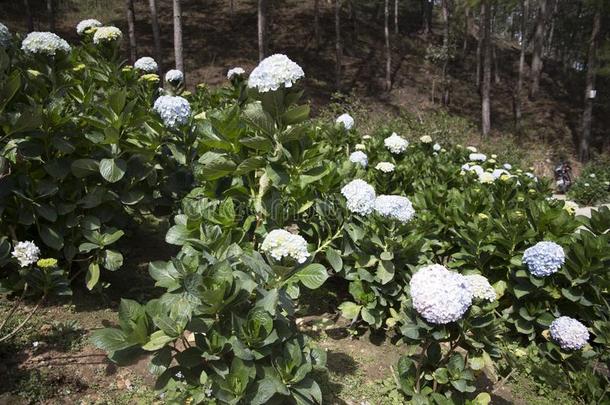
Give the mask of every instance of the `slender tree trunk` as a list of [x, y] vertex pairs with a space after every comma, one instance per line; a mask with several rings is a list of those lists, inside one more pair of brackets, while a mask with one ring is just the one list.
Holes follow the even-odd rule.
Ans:
[[130, 61], [133, 65], [137, 58], [137, 46], [135, 28], [135, 16], [134, 5], [133, 0], [125, 0], [126, 13], [127, 19], [128, 31], [129, 39]]
[[267, 0], [258, 0], [258, 41], [259, 57], [259, 61], [262, 61], [264, 59], [267, 52], [266, 41], [267, 21]]
[[476, 56], [477, 61], [476, 72], [476, 85], [480, 92], [481, 81], [482, 71], [482, 59], [483, 61], [482, 53], [484, 37], [484, 9], [482, 4], [480, 8], [480, 13], [478, 33], [478, 38]]
[[385, 89], [390, 92], [391, 86], [391, 53], [390, 42], [389, 19], [389, 0], [385, 0], [384, 19], [384, 29], [385, 41], [386, 61], [385, 84]]
[[490, 132], [491, 123], [490, 116], [491, 109], [490, 104], [491, 72], [491, 31], [490, 27], [491, 23], [491, 13], [489, 0], [482, 0], [481, 4], [483, 13], [484, 36], [482, 49], [483, 59], [482, 68], [483, 72], [481, 98], [482, 120], [482, 135], [486, 137]]
[[533, 42], [533, 49], [531, 67], [531, 83], [529, 97], [533, 100], [537, 96], [539, 89], [539, 84], [542, 67], [542, 56], [544, 41], [544, 35], [546, 18], [549, 0], [540, 0]]
[[233, 19], [235, 10], [234, 7], [234, 1], [236, 0], [230, 0], [229, 5], [230, 10], [230, 15], [231, 19]]
[[335, 81], [335, 86], [338, 91], [341, 86], [341, 78], [342, 50], [341, 37], [340, 22], [341, 0], [335, 0], [335, 23], [336, 45], [336, 58]]
[[399, 0], [395, 0], [394, 3], [394, 30], [395, 34], [398, 34], [399, 32], [398, 16], [399, 10]]
[[316, 48], [320, 48], [320, 35], [319, 14], [319, 0], [314, 0], [314, 32]]
[[497, 47], [494, 43], [494, 45], [492, 45], [492, 58], [493, 62], [494, 80], [494, 84], [500, 84], [501, 79], [499, 69], [499, 65], [497, 51]]
[[55, 13], [54, 0], [47, 0], [47, 8], [49, 24], [49, 31], [54, 32], [55, 30]]
[[599, 35], [601, 20], [601, 6], [597, 5], [593, 21], [593, 26], [589, 44], [587, 66], [584, 105], [584, 109], [582, 119], [582, 131], [579, 152], [579, 157], [581, 162], [585, 162], [589, 160], [590, 156], [591, 130], [593, 106], [594, 95], [592, 93], [595, 89], [597, 61], [596, 56], [599, 40]]
[[515, 91], [514, 100], [514, 111], [515, 127], [518, 132], [521, 130], [522, 104], [522, 92], [525, 63], [525, 55], [527, 47], [527, 18], [529, 11], [529, 0], [522, 0], [521, 5], [522, 11], [520, 33], [521, 31], [521, 47], [518, 71], [518, 78]]
[[432, 28], [432, 21], [433, 3], [434, 5], [433, 0], [423, 0], [425, 4], [424, 5], [424, 36], [427, 38], [431, 32]]
[[28, 29], [28, 33], [34, 31], [34, 25], [32, 11], [29, 0], [24, 0], [24, 5], [26, 16]]
[[464, 35], [462, 49], [462, 56], [463, 60], [466, 57], [468, 48], [468, 42], [471, 31], [471, 11], [470, 7], [466, 7], [465, 10], [465, 16]]
[[159, 73], [161, 77], [163, 73], [163, 66], [162, 59], [163, 59], [161, 46], [160, 31], [158, 20], [157, 5], [157, 0], [149, 0], [149, 4], [151, 19], [151, 23], [153, 34], [155, 59], [159, 67]]
[[443, 24], [443, 50], [444, 56], [442, 64], [441, 86], [442, 96], [442, 104], [447, 105], [449, 101], [449, 89], [447, 77], [447, 71], [449, 59], [449, 7], [448, 0], [441, 0], [441, 12]]
[[546, 45], [545, 55], [550, 56], [552, 51], [553, 42], [555, 27], [555, 19], [557, 15], [558, 11], [559, 4], [559, 0], [555, 0], [553, 5], [553, 9], [550, 15], [550, 27]]
[[183, 45], [182, 24], [181, 0], [173, 0], [173, 7], [174, 29], [174, 45], [175, 65], [176, 69], [182, 71], [186, 78], [186, 73], [184, 70]]

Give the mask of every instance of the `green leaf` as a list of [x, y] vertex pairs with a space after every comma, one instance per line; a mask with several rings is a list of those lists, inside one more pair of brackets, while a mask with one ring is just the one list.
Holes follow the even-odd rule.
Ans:
[[339, 306], [339, 310], [342, 312], [342, 316], [350, 320], [354, 320], [359, 314], [362, 307], [362, 306], [352, 302], [347, 301], [343, 303]]
[[71, 165], [71, 170], [73, 175], [79, 178], [85, 177], [99, 172], [99, 165], [98, 161], [91, 159], [79, 159], [74, 161]]
[[103, 258], [103, 265], [107, 270], [114, 271], [118, 270], [123, 264], [123, 257], [121, 253], [115, 251], [109, 250], [105, 250]]
[[318, 288], [329, 278], [326, 268], [322, 265], [318, 263], [314, 263], [308, 265], [293, 276], [295, 277], [306, 287], [313, 290]]
[[153, 333], [150, 337], [149, 342], [142, 346], [142, 349], [148, 351], [155, 351], [160, 349], [164, 347], [168, 343], [172, 342], [175, 338], [170, 337], [165, 334], [162, 330], [160, 330]]
[[115, 183], [122, 179], [125, 174], [127, 168], [127, 164], [124, 160], [120, 159], [101, 159], [99, 166], [99, 171], [103, 178], [107, 181], [111, 183]]
[[287, 125], [291, 125], [299, 123], [305, 120], [309, 117], [310, 111], [310, 105], [302, 105], [291, 109], [283, 114], [282, 117], [283, 122]]
[[128, 341], [126, 334], [122, 330], [114, 328], [106, 328], [93, 332], [91, 339], [91, 343], [100, 349], [110, 353], [128, 348], [134, 345], [133, 343]]
[[52, 227], [45, 225], [40, 225], [39, 233], [41, 238], [45, 244], [55, 250], [61, 250], [64, 245], [64, 239], [62, 235], [58, 231]]
[[343, 262], [342, 260], [340, 251], [330, 248], [326, 250], [326, 258], [333, 269], [337, 272], [341, 271], [343, 267]]
[[86, 285], [89, 290], [92, 290], [98, 282], [99, 280], [100, 273], [100, 269], [98, 264], [94, 262], [92, 262], [89, 266], [86, 275]]

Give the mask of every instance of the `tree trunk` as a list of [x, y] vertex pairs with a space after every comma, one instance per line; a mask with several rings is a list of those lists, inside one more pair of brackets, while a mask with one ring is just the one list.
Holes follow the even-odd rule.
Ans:
[[267, 52], [266, 44], [267, 18], [267, 0], [258, 0], [258, 39], [259, 61], [261, 61], [264, 59]]
[[463, 60], [466, 57], [468, 48], [468, 42], [471, 30], [471, 18], [470, 7], [466, 7], [465, 10], [465, 16], [464, 35], [462, 49], [462, 56]]
[[529, 94], [529, 98], [533, 100], [537, 96], [539, 89], [539, 84], [542, 67], [542, 56], [544, 41], [544, 35], [546, 18], [549, 0], [540, 0], [533, 42], [533, 49], [531, 67], [531, 85]]
[[335, 86], [338, 91], [341, 86], [341, 78], [342, 48], [341, 39], [340, 22], [341, 0], [335, 0], [335, 23], [336, 45], [336, 59], [335, 82]]
[[482, 127], [482, 136], [489, 136], [491, 124], [490, 117], [490, 99], [491, 77], [491, 31], [490, 26], [491, 20], [491, 16], [489, 0], [482, 0], [481, 4], [483, 13], [484, 37], [482, 47], [483, 60], [482, 67], [483, 73], [481, 95]]
[[314, 32], [316, 48], [320, 48], [320, 36], [319, 15], [319, 0], [314, 0]]
[[399, 2], [400, 1], [396, 0], [394, 2], [394, 30], [395, 34], [398, 34], [399, 32], [398, 18], [399, 6]]
[[447, 71], [450, 54], [449, 56], [449, 0], [441, 0], [441, 12], [443, 24], [443, 52], [444, 56], [442, 64], [441, 80], [442, 102], [445, 105], [447, 105], [449, 101], [449, 88], [447, 78]]
[[157, 0], [149, 0], [149, 4], [151, 19], [151, 23], [153, 34], [155, 59], [159, 67], [159, 73], [161, 77], [163, 73], [162, 60], [163, 59], [161, 47], [160, 30], [158, 21], [157, 4]]
[[597, 6], [593, 21], [593, 26], [589, 44], [587, 66], [584, 105], [584, 109], [582, 119], [582, 131], [579, 152], [579, 158], [581, 162], [585, 162], [589, 160], [590, 156], [591, 130], [593, 106], [593, 102], [594, 98], [592, 93], [595, 89], [596, 73], [596, 54], [598, 46], [601, 17], [600, 6]]
[[499, 70], [499, 66], [497, 52], [497, 47], [496, 45], [492, 45], [492, 58], [493, 62], [494, 78], [494, 84], [500, 84], [501, 79]]
[[234, 0], [230, 0], [229, 4], [230, 12], [230, 16], [232, 20], [234, 16]]
[[558, 11], [559, 4], [559, 0], [555, 0], [554, 2], [553, 9], [550, 15], [550, 27], [547, 41], [546, 46], [545, 55], [550, 56], [552, 52], [552, 48], [555, 28], [555, 19], [557, 15]]
[[174, 45], [175, 65], [176, 69], [181, 70], [186, 77], [186, 73], [184, 70], [183, 47], [182, 24], [181, 0], [173, 0], [173, 7], [174, 29]]
[[522, 92], [525, 63], [525, 55], [527, 47], [527, 18], [529, 11], [529, 0], [522, 0], [521, 3], [522, 13], [520, 30], [521, 34], [521, 46], [518, 73], [518, 78], [515, 91], [514, 100], [514, 112], [515, 128], [519, 133], [521, 130], [521, 121], [522, 113], [521, 109], [522, 103]]
[[482, 71], [482, 53], [484, 37], [484, 9], [481, 4], [480, 11], [479, 23], [478, 34], [478, 38], [476, 56], [477, 61], [476, 72], [476, 85], [480, 92], [481, 81]]
[[433, 3], [434, 5], [433, 0], [423, 0], [425, 4], [424, 5], [424, 36], [427, 38], [431, 32], [432, 28], [432, 21]]
[[49, 24], [49, 31], [54, 32], [55, 30], [55, 13], [54, 0], [47, 0], [47, 8]]
[[391, 86], [391, 51], [390, 44], [389, 21], [389, 0], [385, 0], [384, 19], [384, 29], [385, 41], [386, 61], [385, 84], [385, 89], [390, 92]]
[[137, 46], [135, 28], [135, 16], [134, 5], [133, 0], [125, 0], [126, 13], [127, 19], [128, 31], [129, 39], [130, 63], [134, 63], [137, 58]]
[[28, 32], [30, 32], [34, 31], [34, 25], [32, 11], [30, 5], [30, 1], [28, 0], [24, 0], [24, 7], [25, 9], [27, 22]]

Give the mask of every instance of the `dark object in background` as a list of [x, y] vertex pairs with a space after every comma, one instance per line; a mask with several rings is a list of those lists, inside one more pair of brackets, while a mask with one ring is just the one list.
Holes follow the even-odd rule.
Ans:
[[565, 194], [571, 186], [572, 182], [571, 177], [572, 169], [569, 163], [565, 161], [563, 161], [555, 167], [554, 171], [554, 175], [557, 187], [559, 192]]

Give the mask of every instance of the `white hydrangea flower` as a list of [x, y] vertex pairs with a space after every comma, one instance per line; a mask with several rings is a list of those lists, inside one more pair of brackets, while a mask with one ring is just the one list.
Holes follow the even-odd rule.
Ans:
[[440, 144], [437, 143], [433, 145], [433, 150], [437, 152], [441, 150], [442, 149]]
[[158, 113], [167, 127], [174, 127], [178, 125], [182, 125], [186, 123], [191, 113], [190, 103], [182, 97], [178, 96], [171, 96], [166, 95], [158, 97], [153, 106], [154, 111]]
[[366, 150], [366, 146], [363, 144], [356, 144], [354, 148], [356, 149], [354, 150], [361, 150], [359, 151]]
[[384, 217], [397, 220], [403, 223], [407, 223], [414, 217], [415, 213], [411, 202], [407, 197], [392, 195], [381, 195], [376, 198], [374, 208], [378, 214]]
[[561, 316], [553, 321], [550, 326], [549, 330], [551, 338], [557, 342], [563, 350], [576, 350], [580, 349], [586, 345], [590, 337], [586, 326], [577, 320], [566, 316]]
[[145, 73], [153, 73], [157, 72], [158, 68], [158, 65], [156, 61], [151, 57], [145, 56], [147, 57], [142, 57], [137, 60], [134, 64], [134, 68], [139, 70]]
[[369, 140], [373, 138], [369, 135], [365, 135], [361, 138], [364, 140]]
[[243, 68], [239, 67], [235, 67], [233, 68], [228, 70], [227, 75], [227, 79], [232, 81], [233, 77], [246, 75], [245, 74], [245, 70]]
[[473, 298], [481, 300], [493, 301], [496, 300], [496, 292], [490, 284], [487, 278], [481, 275], [474, 274], [472, 275], [466, 275], [465, 277], [469, 284], [473, 294]]
[[175, 69], [171, 69], [166, 73], [165, 78], [166, 81], [172, 83], [181, 83], [184, 79], [184, 75], [182, 71]]
[[525, 250], [522, 261], [526, 264], [530, 272], [537, 277], [545, 277], [557, 272], [565, 262], [565, 252], [561, 246], [551, 241], [543, 241]]
[[495, 178], [493, 174], [488, 172], [482, 172], [482, 173], [478, 175], [478, 181], [483, 184], [489, 184], [494, 182], [495, 180]]
[[501, 169], [494, 169], [492, 173], [492, 175], [494, 178], [495, 179], [499, 179], [502, 175], [506, 175], [510, 176], [510, 174], [507, 170]]
[[101, 27], [102, 23], [99, 21], [95, 19], [86, 19], [79, 22], [76, 27], [76, 31], [79, 36], [81, 36], [85, 34], [88, 29], [94, 28]]
[[10, 46], [12, 38], [11, 34], [8, 28], [4, 24], [0, 23], [0, 47], [4, 48], [8, 48]]
[[248, 80], [248, 88], [255, 88], [260, 92], [266, 92], [278, 90], [282, 85], [287, 88], [291, 87], [295, 82], [304, 77], [304, 73], [301, 67], [286, 56], [282, 54], [274, 54], [264, 59], [252, 72]]
[[409, 284], [411, 297], [414, 309], [428, 322], [434, 324], [446, 324], [459, 320], [472, 305], [473, 293], [469, 283], [463, 275], [450, 271], [441, 265], [433, 264], [422, 268], [413, 275]]
[[409, 142], [394, 132], [388, 137], [384, 139], [384, 145], [391, 153], [396, 154], [400, 154], [406, 151], [409, 144]]
[[420, 141], [423, 143], [429, 144], [427, 143], [432, 143], [433, 140], [432, 140], [431, 136], [427, 135], [423, 135], [425, 136], [420, 137]]
[[469, 156], [469, 160], [472, 161], [481, 161], [483, 162], [487, 160], [487, 156], [481, 153], [471, 153]]
[[120, 29], [116, 27], [112, 26], [105, 26], [97, 28], [97, 29], [93, 37], [93, 42], [97, 45], [102, 44], [109, 43], [121, 40], [123, 35]]
[[512, 165], [508, 163], [506, 163], [503, 165], [504, 169], [509, 170], [513, 169], [512, 168]]
[[22, 46], [21, 48], [25, 53], [30, 55], [37, 54], [48, 56], [54, 56], [58, 53], [63, 53], [67, 54], [71, 51], [71, 47], [66, 41], [55, 34], [50, 32], [30, 32], [22, 42]]
[[345, 113], [336, 118], [336, 123], [342, 125], [343, 125], [344, 128], [349, 131], [353, 128], [354, 124], [354, 119], [349, 114]]
[[390, 173], [394, 171], [395, 169], [395, 165], [389, 162], [384, 162], [381, 162], [376, 165], [375, 169], [379, 170], [385, 173]]
[[283, 229], [276, 229], [268, 233], [261, 245], [261, 250], [269, 255], [278, 261], [285, 257], [291, 257], [299, 263], [304, 263], [310, 255], [307, 248], [307, 243], [303, 237], [291, 233]]
[[364, 152], [360, 151], [356, 151], [350, 154], [349, 160], [353, 163], [358, 164], [365, 168], [367, 167], [368, 163], [368, 157]]
[[19, 263], [20, 267], [26, 267], [30, 265], [35, 263], [39, 258], [40, 250], [33, 241], [25, 241], [23, 242], [19, 242], [15, 245], [13, 250], [12, 255]]
[[368, 215], [373, 211], [375, 203], [376, 195], [374, 188], [369, 184], [363, 180], [359, 179], [355, 179], [346, 185], [341, 189], [341, 194], [346, 198], [347, 202], [346, 204], [349, 211], [363, 215]]
[[473, 153], [476, 153], [477, 152], [477, 148], [472, 146], [470, 146], [466, 147], [467, 150]]

